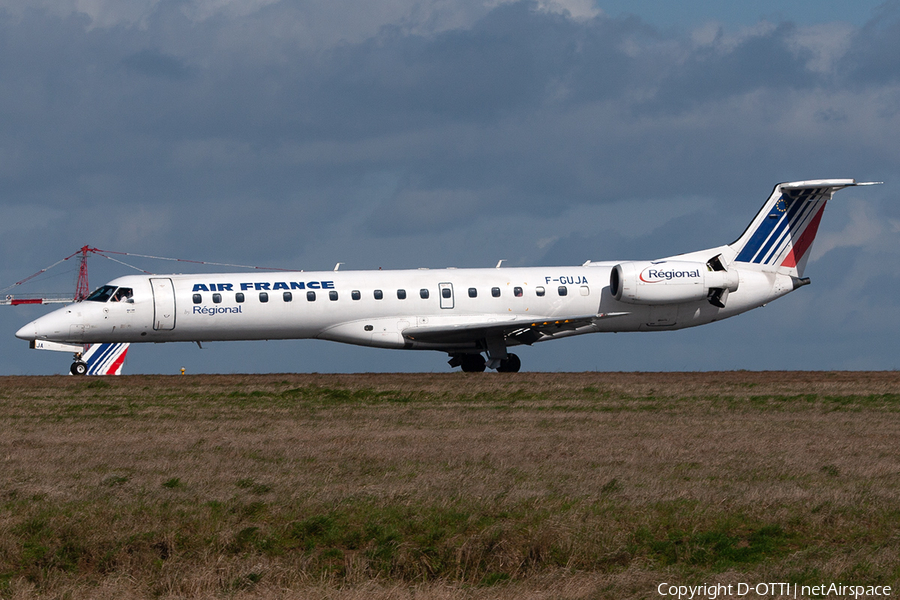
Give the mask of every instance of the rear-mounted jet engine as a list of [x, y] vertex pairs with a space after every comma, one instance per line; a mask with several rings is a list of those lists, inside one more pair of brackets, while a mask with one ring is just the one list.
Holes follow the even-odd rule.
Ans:
[[707, 299], [715, 306], [723, 307], [727, 294], [738, 290], [739, 280], [737, 272], [724, 269], [717, 257], [707, 263], [680, 261], [635, 262], [631, 261], [620, 263], [614, 267], [610, 275], [610, 289], [615, 299], [626, 303], [650, 305], [655, 304], [670, 304]]

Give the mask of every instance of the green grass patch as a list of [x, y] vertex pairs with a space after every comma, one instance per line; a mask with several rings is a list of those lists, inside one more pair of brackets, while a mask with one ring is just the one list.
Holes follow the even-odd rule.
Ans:
[[708, 567], [717, 572], [740, 567], [767, 559], [777, 559], [786, 555], [792, 548], [790, 544], [791, 538], [780, 525], [761, 525], [754, 528], [741, 529], [733, 527], [719, 526], [709, 530], [694, 531], [674, 530], [663, 539], [648, 542], [651, 557], [667, 566], [679, 563]]

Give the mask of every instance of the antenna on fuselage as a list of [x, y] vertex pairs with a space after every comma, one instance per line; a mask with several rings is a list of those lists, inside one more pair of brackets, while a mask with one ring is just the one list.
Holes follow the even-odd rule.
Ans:
[[497, 264], [495, 268], [499, 269], [500, 268], [501, 268], [502, 263], [506, 261], [508, 259], [500, 259]]

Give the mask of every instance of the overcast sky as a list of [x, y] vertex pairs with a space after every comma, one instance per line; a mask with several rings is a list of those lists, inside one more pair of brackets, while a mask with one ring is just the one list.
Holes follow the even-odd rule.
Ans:
[[[580, 0], [376, 0], [372, 2], [243, 0], [0, 0], [0, 289], [89, 244], [107, 250], [249, 265], [329, 270], [340, 260], [344, 269], [474, 267], [578, 264], [592, 260], [651, 259], [731, 242], [738, 237], [777, 182], [817, 177], [885, 181], [882, 186], [844, 190], [828, 205], [806, 274], [813, 284], [758, 310], [718, 323], [681, 332], [589, 335], [518, 350], [525, 370], [897, 369], [900, 325], [900, 2], [840, 1], [755, 2]], [[446, 354], [358, 348], [317, 341], [133, 345], [126, 373], [222, 372], [445, 371]], [[71, 361], [67, 354], [31, 351], [13, 332], [49, 307], [0, 307], [0, 374], [65, 373]], [[77, 264], [70, 260], [18, 292], [74, 292]], [[135, 270], [95, 257], [90, 264], [92, 287]], [[129, 258], [125, 261], [153, 272], [188, 271], [187, 266]]]

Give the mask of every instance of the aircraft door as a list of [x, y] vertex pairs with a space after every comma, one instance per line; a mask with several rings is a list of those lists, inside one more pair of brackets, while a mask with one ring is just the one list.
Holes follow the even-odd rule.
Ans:
[[452, 283], [439, 283], [440, 305], [441, 309], [453, 309], [455, 305], [454, 300], [453, 287]]
[[151, 278], [150, 280], [154, 303], [154, 311], [153, 330], [173, 330], [175, 327], [175, 298], [174, 287], [171, 279], [167, 278]]

